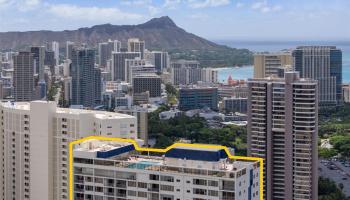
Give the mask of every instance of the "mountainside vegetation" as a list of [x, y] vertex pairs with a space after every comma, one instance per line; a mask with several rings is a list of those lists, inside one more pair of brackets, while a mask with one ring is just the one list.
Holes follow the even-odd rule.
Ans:
[[154, 18], [147, 22], [137, 25], [120, 25], [104, 24], [91, 27], [80, 28], [76, 30], [52, 31], [47, 30], [20, 32], [0, 32], [0, 50], [20, 50], [32, 45], [43, 45], [48, 42], [58, 41], [62, 50], [64, 49], [66, 41], [71, 41], [80, 44], [84, 43], [91, 47], [96, 47], [98, 43], [108, 41], [109, 39], [122, 41], [122, 47], [126, 47], [127, 39], [136, 37], [145, 41], [146, 48], [150, 50], [164, 50], [169, 52], [174, 59], [184, 59], [199, 60], [203, 67], [215, 67], [252, 64], [253, 59], [252, 54], [248, 49], [237, 49], [217, 44], [188, 32], [177, 26], [167, 15], [159, 18]]

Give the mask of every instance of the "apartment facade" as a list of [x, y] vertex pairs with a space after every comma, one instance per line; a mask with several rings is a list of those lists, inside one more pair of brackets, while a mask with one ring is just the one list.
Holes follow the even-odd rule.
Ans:
[[294, 66], [294, 70], [300, 72], [300, 77], [305, 78], [311, 78], [318, 81], [319, 89], [319, 101], [320, 107], [334, 106], [342, 103], [342, 51], [334, 46], [301, 46], [296, 48], [293, 52]]
[[30, 47], [30, 51], [33, 55], [34, 61], [35, 61], [34, 70], [35, 74], [38, 74], [39, 77], [39, 81], [44, 80], [44, 73], [45, 67], [44, 69], [45, 51], [45, 46], [32, 46], [34, 47]]
[[350, 103], [350, 84], [344, 84], [342, 85], [343, 95], [343, 102], [346, 103]]
[[260, 200], [259, 181], [259, 162], [247, 162], [231, 160], [223, 149], [216, 149], [189, 147], [175, 147], [169, 150], [161, 156], [142, 156], [139, 152], [135, 151], [135, 147], [132, 143], [107, 142], [96, 140], [89, 140], [75, 147], [74, 154], [73, 172], [74, 178], [74, 196], [75, 200], [92, 199], [130, 199], [135, 200], [146, 199], [169, 200], [202, 200], [206, 199], [215, 200], [226, 200], [230, 199], [245, 200]]
[[137, 138], [143, 140], [146, 147], [148, 146], [148, 113], [150, 112], [147, 107], [143, 107], [148, 105], [146, 105], [136, 106], [137, 105], [130, 107], [127, 108], [123, 107], [116, 107], [115, 112], [117, 112], [133, 116], [135, 116], [137, 120]]
[[120, 52], [121, 44], [121, 42], [117, 40], [111, 41], [113, 40], [109, 40], [108, 42], [99, 43], [98, 46], [98, 56], [99, 60], [98, 61], [99, 65], [103, 68], [107, 68], [107, 64], [110, 59], [111, 61], [112, 56], [112, 52]]
[[290, 71], [292, 70], [293, 62], [293, 58], [291, 53], [289, 52], [281, 52], [277, 53], [259, 53], [254, 55], [254, 78], [263, 78], [272, 76], [276, 77], [283, 78], [284, 74], [286, 71]]
[[242, 113], [246, 113], [247, 111], [247, 105], [248, 99], [246, 98], [241, 98], [229, 97], [231, 98], [224, 97], [222, 100], [222, 110], [226, 112], [227, 113], [233, 112], [233, 113], [237, 112]]
[[145, 58], [144, 57], [145, 49], [145, 41], [141, 40], [138, 38], [129, 38], [128, 41], [127, 45], [128, 47], [128, 52], [139, 52], [140, 54], [141, 59]]
[[172, 84], [177, 85], [183, 85], [192, 84], [196, 83], [201, 80], [201, 70], [199, 67], [199, 63], [198, 61], [190, 60], [176, 60], [178, 61], [173, 61], [170, 66], [170, 70], [172, 82]]
[[74, 49], [75, 43], [70, 41], [67, 41], [65, 47], [65, 58], [67, 59], [71, 59], [72, 57], [72, 50]]
[[68, 153], [69, 142], [85, 137], [93, 135], [112, 137], [130, 138], [137, 139], [137, 122], [135, 117], [117, 113], [72, 109], [58, 108], [54, 102], [40, 101], [34, 101], [29, 103], [25, 102], [13, 103], [8, 102], [0, 104], [0, 110], [1, 120], [0, 129], [1, 133], [0, 142], [0, 160], [2, 160], [0, 167], [0, 200], [14, 199], [29, 200], [45, 200], [49, 199], [60, 200], [68, 199], [68, 187], [69, 179], [68, 168], [69, 164]]
[[277, 200], [281, 199], [310, 200], [318, 200], [318, 134], [318, 88], [317, 81], [308, 79], [300, 79], [298, 72], [287, 72], [284, 79], [278, 78], [252, 79], [248, 81], [249, 92], [248, 99], [248, 156], [259, 157], [264, 159], [264, 198]]
[[154, 74], [141, 74], [133, 78], [132, 81], [133, 94], [139, 94], [145, 92], [149, 92], [149, 97], [160, 97], [162, 92], [161, 87], [161, 79], [158, 75]]
[[156, 74], [157, 71], [156, 70], [154, 65], [149, 62], [145, 59], [136, 58], [134, 59], [126, 59], [125, 62], [125, 75], [126, 79], [125, 81], [129, 83], [132, 83], [133, 77], [144, 74]]
[[33, 99], [34, 87], [34, 58], [32, 53], [28, 52], [19, 52], [18, 55], [14, 55], [13, 58], [13, 66], [14, 64], [13, 77], [14, 97], [15, 101], [30, 101]]
[[127, 77], [126, 78], [127, 71], [126, 66], [126, 62], [125, 64], [126, 59], [134, 59], [138, 57], [139, 59], [141, 56], [142, 55], [138, 52], [113, 52], [112, 55], [112, 59], [111, 76], [113, 81], [126, 81]]
[[199, 109], [207, 107], [211, 109], [212, 110], [218, 110], [218, 88], [210, 87], [202, 87], [194, 88], [196, 87], [192, 88], [180, 88], [179, 91], [179, 109], [182, 110], [186, 110]]
[[97, 103], [98, 99], [101, 99], [101, 73], [99, 69], [95, 68], [95, 51], [92, 49], [88, 49], [82, 48], [80, 49], [73, 49], [71, 53], [72, 58], [72, 62], [70, 66], [70, 75], [72, 78], [72, 94], [70, 103], [73, 105], [82, 105], [85, 107], [94, 107]]

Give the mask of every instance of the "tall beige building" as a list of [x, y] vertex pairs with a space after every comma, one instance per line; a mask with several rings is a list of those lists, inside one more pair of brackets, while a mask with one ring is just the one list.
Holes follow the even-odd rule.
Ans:
[[278, 53], [259, 53], [254, 55], [254, 78], [263, 78], [271, 76], [279, 77], [283, 78], [284, 72], [289, 71], [292, 69], [293, 61], [292, 54], [287, 52], [282, 52]]
[[284, 79], [278, 78], [252, 79], [248, 81], [249, 90], [248, 101], [248, 156], [259, 157], [264, 159], [264, 196], [266, 200], [318, 200], [318, 194], [318, 118], [318, 88], [317, 81], [308, 79], [300, 79], [298, 72], [287, 72]]
[[138, 38], [129, 38], [128, 41], [127, 46], [128, 44], [128, 52], [139, 52], [141, 56], [141, 60], [142, 59], [144, 58], [145, 48], [145, 41], [141, 40]]
[[149, 110], [148, 112], [147, 104], [143, 104], [145, 105], [137, 106], [136, 105], [129, 108], [117, 107], [115, 110], [115, 112], [121, 113], [133, 116], [137, 119], [137, 138], [143, 140], [145, 146], [148, 146], [148, 116]]
[[81, 138], [93, 135], [128, 138], [137, 138], [137, 122], [135, 117], [117, 113], [73, 109], [57, 108], [55, 102], [37, 101], [32, 102], [14, 103], [9, 102], [0, 104], [0, 113], [1, 117], [0, 132], [0, 160], [2, 161], [0, 165], [0, 200], [7, 200], [13, 199], [24, 200], [29, 200], [68, 199], [68, 187], [69, 179], [68, 168], [69, 164], [68, 153], [69, 142]]

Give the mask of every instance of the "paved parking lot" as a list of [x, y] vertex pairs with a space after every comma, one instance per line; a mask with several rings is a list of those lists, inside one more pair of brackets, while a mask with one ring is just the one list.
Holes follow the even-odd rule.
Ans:
[[328, 167], [331, 163], [332, 164], [337, 167], [336, 168], [332, 170], [328, 168], [326, 163], [323, 163], [320, 159], [319, 166], [319, 176], [325, 177], [330, 179], [336, 182], [336, 184], [342, 183], [344, 186], [343, 192], [348, 196], [350, 197], [350, 167], [346, 167], [339, 162], [335, 161], [329, 161], [332, 162], [328, 164]]

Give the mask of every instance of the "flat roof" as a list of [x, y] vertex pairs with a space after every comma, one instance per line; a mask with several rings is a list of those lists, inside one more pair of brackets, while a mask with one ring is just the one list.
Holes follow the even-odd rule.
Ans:
[[[103, 111], [91, 110], [81, 109], [61, 108], [57, 107], [56, 112], [56, 113], [63, 114], [65, 113], [70, 114], [77, 114], [75, 115], [84, 114], [94, 114], [95, 117], [99, 119], [117, 119], [130, 118], [134, 118], [134, 117], [129, 115], [120, 113]], [[7, 108], [11, 108], [21, 110], [30, 110], [30, 102], [13, 102], [7, 101], [9, 102], [2, 102], [1, 105]], [[36, 101], [39, 102], [45, 103], [48, 101]]]

